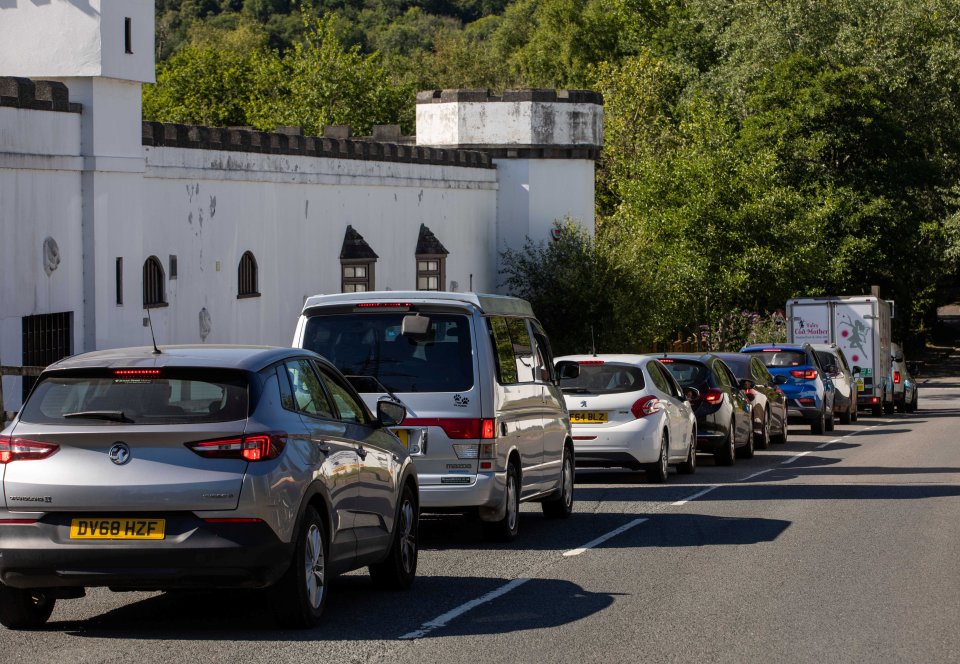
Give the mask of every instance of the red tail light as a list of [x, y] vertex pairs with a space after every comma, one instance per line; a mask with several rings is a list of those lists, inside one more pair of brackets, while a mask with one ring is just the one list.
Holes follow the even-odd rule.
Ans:
[[793, 370], [790, 372], [792, 376], [796, 378], [809, 380], [817, 378], [817, 371], [814, 369], [807, 369], [805, 370]]
[[159, 369], [120, 369], [112, 371], [115, 376], [135, 377], [140, 376], [140, 377], [155, 376], [159, 376], [161, 372]]
[[449, 439], [455, 440], [474, 439], [496, 439], [496, 423], [494, 419], [467, 418], [406, 418], [403, 422], [402, 427], [414, 427], [435, 426], [441, 428]]
[[901, 372], [895, 370], [894, 375], [894, 384], [900, 384], [901, 382]]
[[714, 388], [710, 388], [701, 393], [701, 399], [709, 404], [719, 404], [723, 399], [724, 395], [724, 391]]
[[59, 445], [6, 436], [0, 436], [0, 464], [6, 464], [15, 461], [44, 459], [52, 455], [59, 449]]
[[285, 445], [287, 436], [286, 432], [265, 432], [224, 439], [218, 439], [188, 443], [185, 445], [197, 454], [207, 458], [219, 458], [242, 459], [252, 462], [274, 459], [278, 457]]
[[747, 399], [751, 401], [755, 399], [755, 391], [752, 389], [744, 389], [743, 393]]
[[581, 361], [578, 361], [578, 365], [601, 365], [605, 364], [605, 360], [585, 360]]
[[815, 400], [812, 398], [808, 398], [804, 397], [806, 398], [799, 398], [797, 399], [798, 403], [802, 405], [809, 406], [815, 405]]
[[662, 405], [659, 399], [653, 395], [648, 395], [641, 398], [632, 405], [631, 411], [637, 419], [650, 415], [662, 410]]
[[874, 396], [875, 397], [871, 397], [871, 404], [876, 404], [880, 403], [880, 401], [878, 397]]

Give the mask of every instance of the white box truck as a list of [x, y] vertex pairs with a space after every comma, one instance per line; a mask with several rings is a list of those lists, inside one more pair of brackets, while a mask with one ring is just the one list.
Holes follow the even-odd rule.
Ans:
[[786, 302], [787, 335], [789, 343], [835, 343], [842, 349], [849, 363], [854, 368], [858, 392], [858, 409], [870, 408], [874, 416], [879, 416], [881, 412], [892, 413], [894, 409], [891, 354], [891, 320], [894, 314], [893, 302], [874, 295], [865, 296], [833, 296], [793, 298]]

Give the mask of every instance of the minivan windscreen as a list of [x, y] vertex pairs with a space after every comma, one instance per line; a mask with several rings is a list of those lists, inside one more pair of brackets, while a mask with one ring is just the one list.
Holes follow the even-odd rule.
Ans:
[[[372, 313], [316, 314], [307, 319], [302, 346], [325, 357], [347, 376], [366, 376], [374, 378], [391, 392], [457, 392], [470, 390], [474, 382], [472, 343], [468, 316], [453, 314], [429, 313], [430, 324], [426, 334], [414, 336], [402, 335], [402, 321], [406, 313]], [[354, 386], [363, 384], [354, 380]]]
[[228, 422], [246, 418], [248, 411], [248, 391], [247, 380], [243, 372], [217, 369], [183, 369], [171, 368], [137, 373], [133, 370], [100, 370], [47, 375], [37, 384], [22, 409], [21, 420], [28, 423], [101, 425], [120, 424], [182, 424]]

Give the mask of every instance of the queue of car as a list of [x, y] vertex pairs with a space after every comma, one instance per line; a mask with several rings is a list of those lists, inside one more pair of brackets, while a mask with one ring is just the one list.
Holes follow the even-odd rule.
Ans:
[[[671, 464], [682, 475], [696, 472], [698, 453], [710, 453], [721, 466], [788, 439], [788, 421], [805, 421], [818, 434], [857, 417], [858, 367], [850, 367], [841, 348], [793, 344], [751, 344], [738, 353], [592, 354], [553, 357], [548, 337], [526, 300], [494, 295], [389, 291], [308, 297], [289, 349], [245, 346], [176, 346], [95, 351], [63, 360], [45, 369], [13, 422], [0, 435], [5, 509], [0, 510], [0, 623], [12, 629], [34, 629], [47, 621], [57, 600], [83, 597], [88, 587], [134, 590], [263, 588], [281, 624], [308, 628], [321, 619], [330, 576], [366, 566], [376, 586], [407, 589], [416, 577], [420, 512], [473, 513], [488, 539], [507, 542], [518, 536], [520, 503], [539, 502], [546, 518], [566, 518], [573, 512], [575, 467], [617, 467], [643, 472], [650, 482], [666, 482]], [[901, 409], [916, 409], [917, 389], [896, 348], [893, 395]]]

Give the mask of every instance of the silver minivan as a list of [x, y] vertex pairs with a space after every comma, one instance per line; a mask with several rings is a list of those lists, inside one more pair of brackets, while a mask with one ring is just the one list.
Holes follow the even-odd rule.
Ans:
[[422, 512], [477, 512], [488, 539], [509, 541], [517, 535], [519, 502], [541, 501], [545, 516], [562, 518], [572, 513], [574, 464], [569, 418], [555, 374], [550, 344], [529, 303], [519, 298], [471, 293], [386, 291], [313, 296], [306, 300], [292, 344], [324, 355], [345, 375], [369, 405], [388, 395], [404, 404], [408, 414], [402, 425], [393, 429], [408, 448], [418, 473]]

